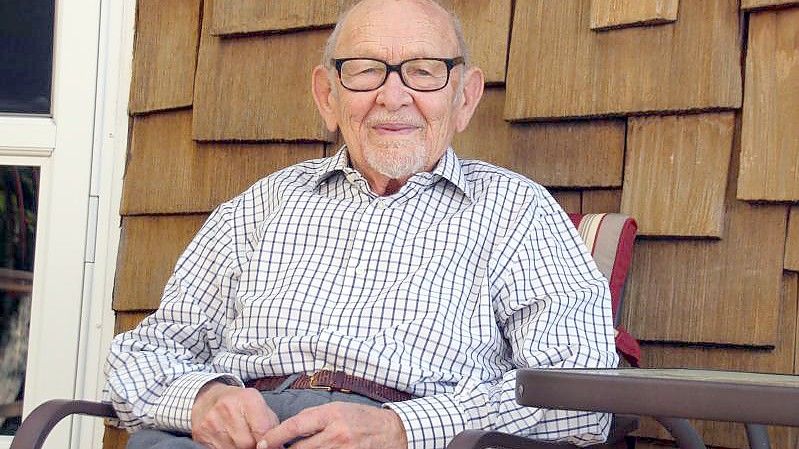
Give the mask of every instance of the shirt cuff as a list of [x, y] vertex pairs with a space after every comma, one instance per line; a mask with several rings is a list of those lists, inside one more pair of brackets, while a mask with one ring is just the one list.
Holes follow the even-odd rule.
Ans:
[[230, 385], [244, 387], [243, 382], [230, 374], [196, 372], [183, 375], [170, 384], [164, 391], [155, 405], [152, 415], [155, 428], [176, 432], [191, 433], [191, 413], [195, 398], [202, 387], [209, 382], [214, 380]]
[[389, 408], [399, 415], [405, 428], [409, 449], [420, 449], [443, 448], [459, 433], [466, 429], [467, 418], [461, 410], [461, 406], [450, 395], [436, 395], [400, 402], [393, 402], [384, 404], [384, 408]]

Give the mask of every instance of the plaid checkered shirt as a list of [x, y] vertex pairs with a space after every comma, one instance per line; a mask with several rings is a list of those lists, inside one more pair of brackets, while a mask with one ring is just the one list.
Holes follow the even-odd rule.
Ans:
[[331, 369], [411, 393], [418, 398], [385, 404], [401, 417], [411, 448], [442, 448], [463, 429], [492, 429], [550, 440], [564, 440], [583, 445], [604, 440], [611, 422], [608, 414], [523, 408], [515, 402], [515, 369], [521, 367], [583, 368], [616, 366], [608, 286], [564, 212], [543, 187], [520, 175], [483, 162], [459, 160], [450, 148], [433, 171], [416, 174], [395, 194], [381, 197], [372, 192], [366, 180], [349, 165], [345, 147], [333, 157], [301, 163], [271, 174], [213, 212], [178, 261], [164, 291], [160, 308], [136, 329], [116, 336], [107, 362], [107, 399], [114, 404], [123, 426], [133, 429], [150, 427], [189, 432], [192, 401], [203, 384], [214, 379], [236, 385], [255, 378]]

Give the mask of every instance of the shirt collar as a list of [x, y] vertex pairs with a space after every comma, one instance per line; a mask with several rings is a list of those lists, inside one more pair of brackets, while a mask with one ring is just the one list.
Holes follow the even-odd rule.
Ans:
[[447, 180], [462, 191], [471, 201], [473, 199], [471, 186], [467, 181], [463, 172], [461, 163], [459, 159], [456, 155], [451, 146], [445, 152], [436, 167], [432, 172], [432, 176], [438, 176]]
[[[472, 191], [471, 187], [468, 183], [462, 170], [461, 164], [453, 149], [449, 147], [444, 154], [432, 172], [428, 173], [420, 173], [411, 178], [420, 177], [430, 183], [434, 182], [441, 178], [445, 179], [461, 190], [471, 201], [472, 198]], [[334, 174], [340, 172], [349, 177], [358, 172], [350, 166], [346, 145], [343, 145], [335, 155], [329, 158], [320, 166], [315, 179], [314, 187], [318, 188], [321, 183]]]
[[342, 146], [335, 155], [324, 160], [318, 169], [313, 186], [317, 189], [321, 183], [334, 174], [339, 172], [346, 173], [351, 170], [352, 170], [349, 165], [349, 159], [346, 150], [346, 146]]

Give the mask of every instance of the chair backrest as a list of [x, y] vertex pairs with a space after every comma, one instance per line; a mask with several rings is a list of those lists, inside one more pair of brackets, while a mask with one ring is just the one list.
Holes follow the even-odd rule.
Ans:
[[637, 342], [620, 324], [620, 317], [624, 286], [632, 258], [633, 246], [637, 231], [637, 224], [634, 219], [626, 215], [617, 213], [603, 213], [599, 214], [568, 214], [594, 259], [599, 269], [608, 280], [611, 292], [613, 318], [616, 329], [616, 342], [617, 350], [632, 366], [637, 366], [640, 358], [640, 347]]

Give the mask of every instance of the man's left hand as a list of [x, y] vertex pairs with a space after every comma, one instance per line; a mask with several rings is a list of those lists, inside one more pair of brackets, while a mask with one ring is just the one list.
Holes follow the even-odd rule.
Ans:
[[317, 448], [334, 449], [370, 449], [374, 448], [397, 449], [407, 449], [407, 440], [404, 427], [398, 415], [390, 409], [383, 409], [364, 405], [341, 402], [334, 402], [304, 410], [265, 433], [256, 449], [278, 449], [287, 443], [300, 439], [291, 445], [292, 449], [313, 449]]

